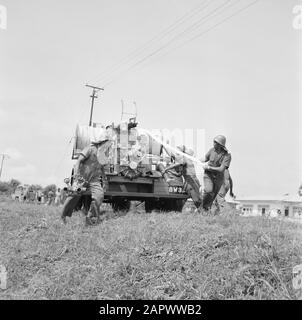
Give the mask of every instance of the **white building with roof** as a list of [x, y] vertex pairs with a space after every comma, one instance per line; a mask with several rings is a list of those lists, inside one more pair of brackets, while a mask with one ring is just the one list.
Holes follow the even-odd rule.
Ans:
[[242, 214], [247, 215], [257, 216], [261, 215], [274, 216], [282, 216], [294, 218], [302, 218], [302, 196], [297, 196], [285, 195], [281, 197], [264, 196], [244, 197], [238, 197], [234, 203], [236, 203], [236, 208], [241, 210]]

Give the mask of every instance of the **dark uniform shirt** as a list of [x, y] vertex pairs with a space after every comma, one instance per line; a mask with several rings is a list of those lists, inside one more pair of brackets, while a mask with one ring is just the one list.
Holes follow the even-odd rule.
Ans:
[[79, 173], [87, 182], [99, 181], [100, 177], [104, 177], [105, 175], [104, 169], [103, 165], [105, 165], [105, 160], [106, 156], [103, 155], [104, 151], [102, 147], [101, 149], [103, 152], [101, 153], [98, 147], [94, 145], [90, 146], [89, 146], [82, 150], [80, 154], [83, 155], [85, 159], [81, 164], [79, 168]]
[[[223, 164], [225, 165], [226, 169], [228, 169], [230, 165], [231, 161], [231, 154], [229, 153], [225, 150], [218, 152], [213, 148], [209, 150], [205, 157], [206, 163], [208, 160], [208, 165], [214, 167], [219, 167]], [[212, 174], [213, 172], [206, 170], [207, 173], [211, 172]]]

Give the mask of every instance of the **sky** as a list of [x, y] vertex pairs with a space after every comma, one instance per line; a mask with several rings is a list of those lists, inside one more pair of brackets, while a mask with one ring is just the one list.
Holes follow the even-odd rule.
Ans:
[[[293, 7], [302, 4], [301, 0], [260, 0], [253, 4], [254, 0], [96, 0], [80, 1], [30, 0], [26, 1], [0, 0], [0, 4], [7, 9], [7, 30], [0, 29], [0, 152], [10, 155], [4, 162], [1, 180], [6, 181], [14, 177], [24, 183], [63, 185], [63, 179], [71, 174], [71, 159], [72, 141], [77, 123], [87, 124], [89, 119], [91, 90], [84, 86], [88, 83], [104, 88], [95, 103], [93, 121], [106, 124], [119, 121], [121, 116], [121, 98], [129, 111], [134, 100], [137, 104], [139, 126], [150, 129], [202, 129], [205, 133], [204, 150], [211, 148], [213, 137], [223, 133], [227, 138], [227, 146], [232, 155], [231, 172], [234, 182], [234, 190], [237, 196], [270, 195], [278, 196], [288, 193], [296, 193], [302, 181], [302, 131], [301, 56], [302, 30], [293, 29]], [[136, 55], [128, 56], [132, 51], [140, 48]], [[249, 5], [245, 11], [236, 12]]]

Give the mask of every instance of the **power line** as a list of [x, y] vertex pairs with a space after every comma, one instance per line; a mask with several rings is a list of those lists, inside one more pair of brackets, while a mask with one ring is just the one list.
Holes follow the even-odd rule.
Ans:
[[[164, 44], [149, 54], [138, 61], [134, 64], [127, 70], [125, 71], [127, 72], [131, 70], [145, 61], [158, 53], [168, 47], [174, 42], [179, 39], [193, 30], [197, 29], [206, 22], [210, 19], [214, 17], [218, 14], [219, 14], [221, 10], [225, 9], [225, 6], [231, 2], [233, 0], [227, 0], [221, 5], [220, 5], [201, 18], [192, 25], [187, 28], [180, 33], [175, 35], [174, 37]], [[233, 5], [232, 3], [227, 7], [231, 7]], [[108, 86], [107, 82], [104, 86]], [[108, 82], [112, 84], [112, 81]]]
[[[143, 57], [138, 61], [133, 64], [130, 68], [131, 69], [137, 65], [143, 62], [149, 58], [150, 57], [156, 54], [167, 47], [176, 40], [180, 38], [185, 34], [189, 33], [193, 28], [193, 30], [197, 28], [210, 18], [214, 13], [214, 15], [225, 7], [225, 5], [229, 3], [229, 2], [233, 0], [226, 0], [222, 5], [220, 4], [205, 15], [199, 18], [196, 22], [192, 24], [184, 30], [179, 33], [175, 35], [167, 42], [162, 45], [161, 44], [159, 48], [155, 48], [152, 50], [154, 51], [149, 54]], [[108, 79], [108, 77], [103, 80], [107, 82], [112, 79], [112, 77]], [[125, 72], [121, 72], [119, 73], [123, 73]]]
[[195, 7], [184, 15], [179, 18], [171, 25], [165, 29], [164, 29], [157, 35], [152, 38], [141, 47], [136, 49], [132, 51], [126, 56], [120, 60], [117, 64], [114, 64], [108, 68], [101, 72], [102, 76], [102, 77], [97, 78], [96, 82], [98, 81], [112, 72], [112, 71], [117, 69], [122, 65], [132, 60], [147, 48], [151, 46], [152, 44], [153, 43], [164, 38], [175, 30], [184, 23], [195, 15], [197, 14], [204, 9], [209, 5], [211, 1], [209, 0], [205, 3], [203, 2], [201, 6], [201, 4]]
[[[151, 57], [155, 55], [164, 49], [168, 47], [170, 43], [174, 42], [174, 40], [178, 38], [184, 34], [188, 31], [188, 29], [190, 29], [194, 26], [192, 26], [186, 30], [180, 34], [176, 36], [171, 40], [169, 42], [162, 46], [158, 49], [154, 51], [150, 54], [134, 64], [129, 69], [124, 72], [125, 73], [130, 71], [144, 62]], [[207, 15], [207, 18], [210, 18], [217, 16], [218, 13], [219, 15], [219, 11], [225, 6], [225, 4], [230, 1], [226, 1], [220, 8], [216, 8], [214, 11]], [[107, 86], [115, 81], [115, 79], [113, 79], [105, 84], [104, 87]], [[203, 22], [194, 25], [195, 29], [204, 23], [206, 21], [201, 21]], [[209, 31], [218, 25], [218, 24], [208, 29], [207, 31]], [[226, 8], [229, 8], [233, 6], [234, 4], [235, 3], [231, 4]], [[215, 13], [213, 12], [217, 12], [211, 17], [210, 16], [210, 14]], [[181, 45], [175, 48], [181, 47], [183, 44], [182, 45]], [[170, 52], [171, 52], [171, 50], [167, 51]], [[176, 48], [172, 49], [175, 50], [175, 49]]]
[[182, 47], [188, 43], [195, 40], [196, 39], [202, 36], [218, 26], [229, 20], [233, 17], [248, 9], [250, 7], [256, 4], [260, 0], [255, 0], [255, 1], [244, 7], [238, 10], [231, 15], [227, 17], [221, 21], [214, 25], [210, 28], [204, 31], [203, 32], [196, 35], [195, 36], [184, 43], [183, 43], [177, 47], [172, 50], [175, 50], [179, 48]]
[[[211, 27], [200, 33], [187, 41], [176, 47], [172, 49], [175, 50], [196, 39], [202, 36], [218, 26], [222, 24], [238, 14], [252, 6], [258, 2], [260, 0], [256, 0], [248, 5], [236, 11]], [[122, 74], [128, 73], [130, 71], [147, 60], [149, 58], [160, 52], [162, 48], [160, 48], [155, 51], [142, 59], [133, 65], [128, 69], [124, 72]], [[116, 78], [106, 83], [105, 83], [104, 87], [107, 87], [108, 85], [113, 83], [117, 78]], [[168, 51], [171, 52], [171, 51], [172, 50]]]

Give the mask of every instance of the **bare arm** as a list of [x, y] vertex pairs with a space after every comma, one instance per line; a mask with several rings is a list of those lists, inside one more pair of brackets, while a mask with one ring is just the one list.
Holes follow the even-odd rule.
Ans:
[[178, 163], [175, 163], [177, 164], [174, 164], [170, 166], [169, 165], [166, 169], [165, 167], [164, 173], [165, 172], [169, 170], [173, 169], [180, 166], [182, 164]]
[[210, 155], [211, 149], [205, 156], [200, 158], [199, 160], [202, 162], [206, 162], [210, 160]]
[[74, 175], [77, 175], [79, 173], [79, 169], [81, 165], [85, 159], [85, 157], [81, 154], [80, 154], [75, 166], [74, 171]]
[[74, 173], [75, 175], [79, 174], [79, 169], [83, 162], [88, 158], [89, 158], [89, 157], [91, 153], [91, 147], [87, 147], [83, 149], [79, 155], [79, 157], [76, 163]]
[[207, 170], [209, 170], [215, 172], [219, 172], [221, 173], [225, 171], [226, 168], [227, 170], [227, 167], [223, 164], [221, 164], [220, 167], [207, 166]]
[[227, 169], [229, 168], [231, 160], [231, 156], [230, 154], [226, 154], [223, 159], [223, 160], [221, 164], [219, 167], [215, 167], [207, 165], [206, 164], [206, 169], [211, 171], [216, 172], [222, 173]]

